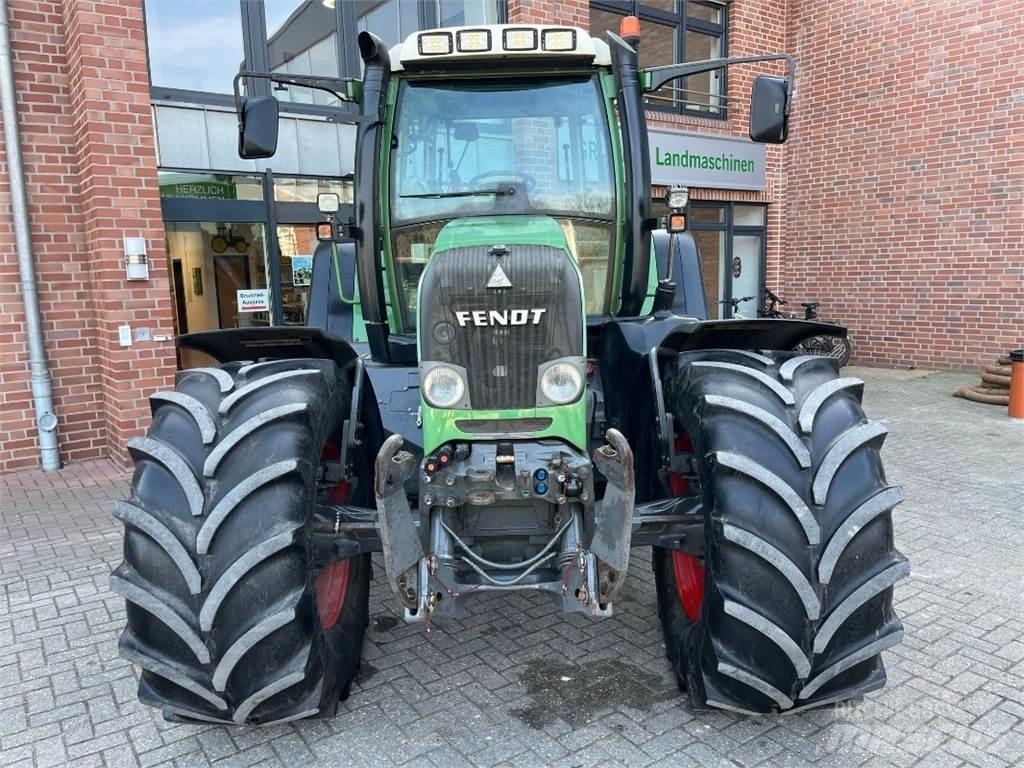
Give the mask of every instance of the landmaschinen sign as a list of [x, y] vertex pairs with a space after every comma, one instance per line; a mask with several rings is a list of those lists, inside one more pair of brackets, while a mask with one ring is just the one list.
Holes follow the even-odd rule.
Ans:
[[671, 131], [652, 127], [648, 129], [652, 183], [659, 185], [680, 184], [697, 187], [753, 190], [764, 191], [766, 184], [765, 163], [766, 157], [765, 146], [746, 139]]

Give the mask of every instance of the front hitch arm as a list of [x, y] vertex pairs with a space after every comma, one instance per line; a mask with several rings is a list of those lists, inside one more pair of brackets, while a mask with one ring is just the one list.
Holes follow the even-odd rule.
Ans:
[[404, 605], [412, 611], [416, 611], [418, 596], [418, 565], [424, 555], [405, 490], [405, 484], [417, 469], [415, 456], [401, 449], [404, 442], [400, 435], [394, 434], [386, 440], [378, 453], [375, 463], [375, 491], [379, 532], [382, 545], [384, 564], [389, 584]]
[[598, 560], [599, 581], [598, 598], [601, 604], [611, 603], [620, 591], [624, 582], [629, 560], [635, 498], [635, 486], [632, 450], [624, 436], [617, 429], [609, 429], [606, 434], [607, 443], [596, 450], [593, 455], [594, 464], [607, 480], [607, 486], [603, 497], [595, 506], [595, 528], [590, 549]]

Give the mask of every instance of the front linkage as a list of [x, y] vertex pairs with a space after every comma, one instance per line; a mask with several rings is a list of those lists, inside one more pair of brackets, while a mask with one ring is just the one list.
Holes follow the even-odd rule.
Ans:
[[[457, 613], [457, 598], [476, 591], [538, 590], [549, 593], [562, 604], [563, 610], [609, 616], [628, 567], [634, 503], [633, 455], [626, 439], [615, 429], [607, 431], [607, 443], [596, 450], [592, 460], [562, 443], [540, 442], [477, 444], [469, 455], [455, 457], [441, 473], [430, 472], [403, 448], [403, 437], [394, 434], [383, 443], [375, 462], [375, 490], [380, 540], [388, 582], [405, 609], [406, 621], [430, 621], [433, 616], [451, 616]], [[496, 502], [521, 502], [539, 491], [551, 493], [556, 507], [548, 526], [551, 532], [546, 541], [537, 541], [532, 555], [516, 562], [497, 562], [480, 555], [456, 531], [455, 510], [464, 505], [488, 506]], [[418, 472], [422, 530], [418, 531], [407, 493], [408, 484]], [[604, 485], [603, 498], [596, 500], [596, 487]]]

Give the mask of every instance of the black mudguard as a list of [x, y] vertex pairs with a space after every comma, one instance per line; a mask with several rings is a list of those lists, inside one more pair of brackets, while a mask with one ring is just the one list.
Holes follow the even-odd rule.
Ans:
[[343, 338], [318, 328], [301, 326], [279, 326], [275, 327], [241, 328], [198, 332], [179, 336], [176, 341], [178, 347], [198, 350], [211, 356], [221, 364], [246, 360], [256, 361], [262, 358], [286, 359], [299, 358], [317, 358], [333, 360], [341, 370], [358, 356], [351, 344]]
[[845, 338], [848, 330], [842, 326], [810, 321], [769, 318], [706, 320], [666, 312], [643, 318], [615, 320], [605, 323], [601, 333], [602, 338], [620, 337], [618, 341], [635, 354], [646, 355], [651, 349], [660, 348], [677, 352], [704, 349], [789, 350], [800, 342], [812, 337], [822, 335]]

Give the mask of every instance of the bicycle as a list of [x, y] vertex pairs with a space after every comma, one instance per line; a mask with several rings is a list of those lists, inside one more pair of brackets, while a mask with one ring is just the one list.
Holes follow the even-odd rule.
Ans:
[[[799, 343], [793, 350], [806, 354], [825, 356], [835, 358], [841, 367], [846, 366], [852, 357], [853, 345], [852, 340], [848, 335], [844, 338], [822, 335], [812, 337]], [[779, 308], [789, 303], [767, 288], [766, 290], [766, 307], [759, 313], [759, 317], [793, 319], [794, 314], [782, 312]], [[816, 301], [806, 301], [800, 303], [804, 310], [804, 320], [811, 321], [818, 319], [817, 310], [821, 304]]]
[[[739, 313], [739, 305], [746, 302], [755, 300], [756, 296], [747, 296], [745, 297], [719, 300], [717, 303], [721, 305], [731, 304], [732, 308], [731, 317], [735, 319], [746, 319], [746, 317]], [[761, 316], [760, 310], [757, 316]]]

